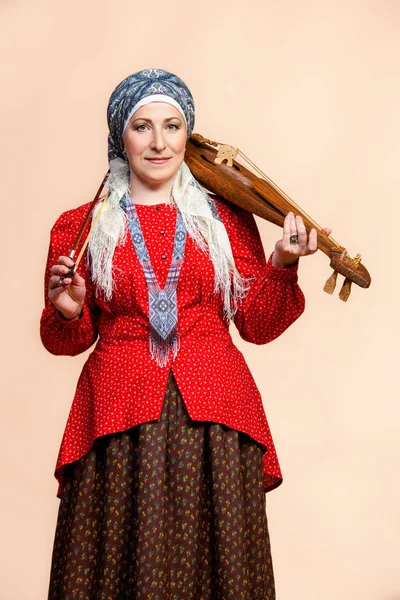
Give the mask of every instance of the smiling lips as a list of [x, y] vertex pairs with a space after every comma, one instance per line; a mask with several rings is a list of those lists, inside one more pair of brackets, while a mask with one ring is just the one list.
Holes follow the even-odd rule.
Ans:
[[154, 164], [165, 164], [169, 159], [169, 157], [158, 157], [156, 158], [147, 158], [148, 161]]

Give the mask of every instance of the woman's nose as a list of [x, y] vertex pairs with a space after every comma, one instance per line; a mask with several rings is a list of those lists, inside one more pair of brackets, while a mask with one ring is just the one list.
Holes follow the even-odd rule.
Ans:
[[166, 145], [162, 130], [153, 129], [153, 134], [151, 147], [156, 150], [160, 151], [164, 149]]

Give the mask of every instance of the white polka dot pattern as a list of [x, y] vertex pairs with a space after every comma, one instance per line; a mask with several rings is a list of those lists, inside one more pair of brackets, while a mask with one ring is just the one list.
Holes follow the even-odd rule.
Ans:
[[[148, 297], [145, 279], [129, 236], [125, 244], [117, 247], [114, 257], [115, 290], [111, 302], [105, 302], [91, 282], [85, 260], [80, 263], [79, 271], [86, 281], [87, 293], [82, 318], [75, 321], [65, 321], [46, 297], [50, 269], [60, 256], [68, 253], [89, 205], [85, 205], [62, 214], [52, 229], [45, 279], [46, 305], [41, 318], [41, 337], [44, 345], [52, 354], [75, 355], [87, 350], [98, 338], [95, 348], [84, 365], [64, 433], [55, 472], [61, 490], [63, 465], [73, 462], [88, 452], [97, 437], [130, 428], [138, 424], [159, 419], [170, 369], [174, 374], [190, 416], [194, 420], [217, 422], [246, 433], [265, 446], [264, 463], [264, 484], [266, 492], [281, 483], [282, 476], [260, 394], [241, 352], [234, 346], [229, 331], [229, 324], [223, 319], [223, 304], [220, 296], [214, 293], [214, 271], [211, 261], [188, 236], [177, 292], [181, 345], [177, 358], [165, 368], [159, 368], [150, 355], [148, 331]], [[297, 283], [297, 265], [286, 269], [276, 269], [270, 260], [266, 262], [261, 241], [253, 215], [216, 198], [219, 213], [228, 231], [237, 268], [242, 275], [254, 277], [250, 289], [241, 304], [234, 320], [241, 336], [249, 342], [264, 344], [279, 336], [304, 311], [304, 297]], [[154, 270], [161, 286], [165, 283], [171, 260], [176, 217], [175, 209], [168, 204], [152, 206], [137, 205], [137, 210]]]

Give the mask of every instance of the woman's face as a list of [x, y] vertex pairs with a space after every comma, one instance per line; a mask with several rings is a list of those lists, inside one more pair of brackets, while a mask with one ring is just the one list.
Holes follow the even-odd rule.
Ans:
[[124, 132], [123, 137], [124, 148], [130, 165], [131, 177], [137, 177], [143, 183], [154, 189], [167, 182], [173, 180], [184, 158], [187, 136], [187, 129], [182, 115], [175, 107], [167, 103], [159, 102], [152, 102], [139, 108], [132, 116]]

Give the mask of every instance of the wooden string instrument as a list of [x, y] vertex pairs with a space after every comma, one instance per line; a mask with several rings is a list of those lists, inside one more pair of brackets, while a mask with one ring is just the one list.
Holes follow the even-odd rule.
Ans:
[[[187, 144], [185, 156], [185, 161], [196, 179], [208, 190], [228, 201], [283, 228], [284, 217], [291, 211], [302, 217], [308, 233], [314, 227], [317, 231], [318, 248], [330, 258], [330, 265], [334, 270], [324, 287], [325, 291], [332, 294], [335, 288], [338, 273], [342, 274], [345, 278], [339, 297], [346, 302], [349, 296], [352, 282], [364, 288], [368, 288], [372, 279], [361, 261], [359, 253], [354, 259], [350, 257], [345, 249], [323, 231], [321, 227], [310, 217], [239, 150], [231, 146], [220, 144], [204, 138], [199, 134], [192, 134]], [[91, 205], [79, 232], [69, 256], [73, 258], [88, 221], [99, 199], [108, 177], [107, 173]], [[99, 211], [74, 265], [65, 277], [73, 277], [101, 211]], [[238, 156], [259, 174], [256, 175], [239, 162], [234, 159]], [[107, 195], [103, 202], [102, 209], [107, 199]]]
[[[335, 288], [338, 273], [342, 274], [345, 278], [339, 297], [344, 301], [348, 300], [353, 282], [364, 288], [369, 288], [372, 279], [361, 261], [359, 253], [354, 259], [350, 257], [345, 249], [330, 236], [271, 180], [238, 149], [206, 139], [198, 134], [192, 134], [186, 148], [185, 161], [196, 179], [209, 191], [283, 228], [284, 217], [291, 211], [302, 217], [308, 233], [314, 227], [317, 231], [318, 248], [329, 257], [333, 272], [323, 288], [326, 292], [332, 294]], [[257, 176], [241, 163], [245, 162], [258, 174]], [[242, 162], [234, 160], [238, 155]]]

